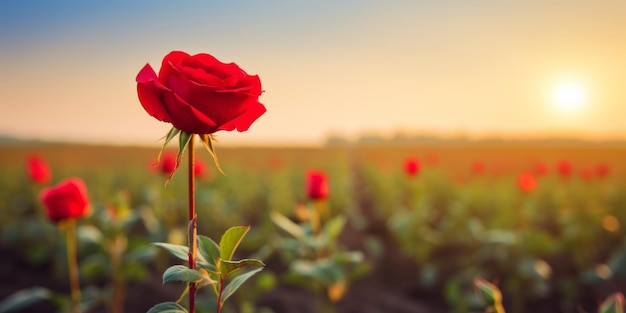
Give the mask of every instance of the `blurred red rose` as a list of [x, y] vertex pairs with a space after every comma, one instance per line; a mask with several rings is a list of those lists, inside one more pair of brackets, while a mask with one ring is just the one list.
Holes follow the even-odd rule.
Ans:
[[595, 177], [595, 172], [593, 168], [585, 168], [580, 170], [580, 176], [584, 181], [589, 182], [593, 181]]
[[314, 170], [309, 170], [306, 174], [306, 188], [307, 194], [309, 198], [315, 200], [319, 200], [326, 199], [329, 194], [329, 185], [327, 177], [325, 172]]
[[45, 208], [48, 216], [51, 221], [56, 222], [66, 219], [76, 219], [88, 215], [90, 207], [86, 186], [82, 179], [78, 178], [69, 178], [54, 186], [43, 189], [40, 193], [39, 197]]
[[200, 178], [205, 177], [207, 173], [207, 166], [205, 162], [202, 159], [196, 158], [194, 160], [194, 175], [195, 175]]
[[485, 171], [485, 164], [481, 161], [474, 161], [472, 165], [472, 173], [476, 175], [482, 175]]
[[160, 161], [160, 169], [161, 173], [166, 175], [170, 175], [176, 170], [177, 154], [168, 152], [163, 154]]
[[520, 174], [519, 174], [517, 179], [517, 183], [520, 190], [526, 193], [529, 193], [535, 190], [537, 183], [535, 176], [532, 173], [528, 172], [524, 172]]
[[595, 174], [600, 178], [605, 178], [609, 176], [610, 174], [610, 168], [608, 164], [604, 163], [600, 163], [596, 165], [595, 170]]
[[404, 167], [405, 173], [409, 175], [410, 176], [415, 176], [419, 173], [420, 169], [420, 164], [418, 159], [413, 157], [410, 157], [404, 160]]
[[161, 67], [158, 76], [150, 65], [146, 64], [136, 77], [138, 97], [144, 109], [152, 116], [161, 121], [171, 123], [175, 128], [188, 133], [197, 134], [210, 134], [220, 130], [230, 131], [236, 129], [241, 132], [247, 130], [254, 121], [267, 110], [258, 100], [262, 92], [260, 78], [256, 75], [249, 75], [234, 63], [223, 63], [209, 54], [203, 54], [190, 55], [181, 51], [172, 51], [163, 58]]
[[51, 172], [49, 167], [45, 160], [39, 156], [33, 155], [28, 158], [27, 165], [27, 172], [31, 180], [36, 183], [44, 184], [50, 181], [51, 177]]
[[566, 160], [562, 160], [557, 163], [557, 171], [561, 177], [568, 178], [571, 176], [572, 172], [572, 168], [571, 164], [567, 161]]
[[539, 162], [535, 164], [534, 171], [535, 174], [540, 177], [542, 176], [546, 176], [549, 172], [550, 171], [548, 165], [542, 162]]

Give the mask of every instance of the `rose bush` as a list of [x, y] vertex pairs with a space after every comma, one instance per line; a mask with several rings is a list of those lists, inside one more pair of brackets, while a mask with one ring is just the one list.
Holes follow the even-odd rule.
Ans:
[[54, 186], [43, 189], [40, 194], [40, 199], [44, 206], [49, 219], [54, 222], [58, 222], [65, 219], [74, 219], [89, 215], [90, 204], [85, 183], [79, 178], [69, 178]]
[[249, 75], [234, 63], [223, 63], [212, 56], [204, 53], [193, 55], [180, 51], [172, 51], [163, 58], [161, 67], [158, 76], [149, 64], [146, 64], [136, 77], [138, 96], [143, 108], [152, 116], [161, 121], [171, 123], [176, 129], [193, 134], [211, 134], [219, 130], [230, 130], [246, 131], [254, 121], [264, 113], [267, 109], [257, 100], [262, 92], [260, 80], [257, 75]]

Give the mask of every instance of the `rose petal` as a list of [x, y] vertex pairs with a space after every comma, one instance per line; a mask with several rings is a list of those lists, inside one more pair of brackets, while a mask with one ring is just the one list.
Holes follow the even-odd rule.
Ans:
[[253, 104], [249, 105], [247, 109], [241, 114], [235, 118], [230, 121], [219, 126], [218, 130], [224, 130], [228, 131], [232, 130], [236, 128], [239, 132], [247, 131], [253, 122], [266, 112], [265, 106], [256, 100]]
[[138, 97], [140, 102], [147, 113], [161, 121], [167, 122], [171, 122], [171, 118], [164, 106], [162, 102], [160, 89], [167, 89], [166, 87], [159, 83], [156, 74], [150, 65], [146, 64], [136, 77]]
[[172, 112], [172, 125], [178, 129], [189, 133], [198, 134], [206, 134], [214, 132], [214, 128], [218, 124], [209, 117], [189, 104], [183, 99], [173, 92], [168, 90], [162, 93], [165, 106], [168, 111]]

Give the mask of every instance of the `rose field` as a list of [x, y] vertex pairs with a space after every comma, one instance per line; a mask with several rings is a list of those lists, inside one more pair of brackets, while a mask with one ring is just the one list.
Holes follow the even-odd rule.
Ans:
[[[242, 260], [231, 264], [263, 265], [223, 306], [222, 312], [262, 313], [313, 312], [484, 312], [486, 307], [476, 291], [475, 279], [481, 278], [499, 288], [506, 312], [597, 312], [601, 302], [611, 294], [626, 290], [626, 146], [615, 144], [582, 143], [553, 145], [537, 143], [441, 143], [425, 145], [342, 145], [317, 148], [277, 147], [214, 147], [225, 175], [219, 173], [209, 153], [196, 153], [195, 191], [199, 260], [203, 260], [210, 237], [217, 242], [234, 226], [251, 226], [232, 250], [232, 256]], [[176, 150], [165, 150], [160, 164], [155, 164], [160, 147], [103, 146], [91, 145], [11, 143], [0, 146], [0, 312], [68, 312], [70, 303], [66, 248], [62, 224], [48, 219], [40, 198], [42, 190], [70, 176], [84, 179], [90, 205], [87, 215], [76, 220], [77, 256], [82, 312], [145, 312], [160, 302], [176, 302], [191, 280], [168, 269], [173, 265], [187, 265], [186, 255], [179, 257], [174, 249], [188, 244], [187, 196], [189, 192], [186, 171], [176, 172], [168, 183], [167, 154]], [[216, 298], [210, 287], [197, 290], [196, 312], [215, 312]], [[50, 178], [38, 181], [28, 171], [28, 159], [37, 155], [49, 169]], [[313, 196], [309, 179], [314, 169], [329, 185]]]

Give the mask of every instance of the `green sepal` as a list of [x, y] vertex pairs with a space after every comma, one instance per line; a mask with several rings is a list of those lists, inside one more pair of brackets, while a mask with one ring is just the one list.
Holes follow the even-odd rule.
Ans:
[[184, 307], [177, 303], [173, 302], [164, 302], [156, 305], [150, 308], [147, 312], [148, 313], [188, 313], [188, 311]]
[[194, 282], [200, 281], [205, 277], [202, 273], [197, 270], [188, 268], [188, 267], [181, 265], [174, 265], [165, 270], [162, 277], [163, 281], [163, 284], [173, 281], [177, 281], [189, 283]]
[[226, 175], [222, 169], [219, 162], [218, 158], [213, 145], [212, 140], [214, 140], [211, 134], [202, 134], [200, 135], [199, 135], [205, 147], [208, 151], [212, 157], [217, 168], [222, 175]]
[[238, 276], [233, 279], [225, 287], [222, 294], [222, 304], [246, 281], [254, 275], [264, 269], [261, 267], [256, 269], [255, 269]]
[[242, 239], [247, 233], [251, 228], [248, 226], [236, 226], [230, 228], [222, 235], [219, 246], [220, 248], [220, 256], [221, 260], [231, 260]]
[[226, 278], [234, 272], [239, 269], [247, 267], [256, 266], [263, 267], [266, 265], [262, 261], [254, 259], [241, 259], [243, 260], [234, 261], [226, 260], [222, 260], [220, 264], [220, 271], [222, 278]]
[[164, 137], [165, 140], [163, 145], [158, 155], [157, 160], [157, 164], [160, 163], [163, 151], [164, 151], [167, 145], [180, 131], [174, 127], [172, 127]]

